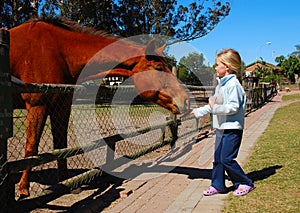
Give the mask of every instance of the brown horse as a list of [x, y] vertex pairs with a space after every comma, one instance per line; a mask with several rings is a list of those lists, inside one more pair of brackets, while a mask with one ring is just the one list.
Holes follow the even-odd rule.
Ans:
[[[91, 32], [87, 32], [86, 28], [82, 28], [75, 24], [53, 19], [46, 20], [35, 20], [27, 22], [10, 30], [10, 60], [11, 74], [26, 83], [74, 84], [79, 80], [84, 80], [107, 76], [116, 76], [131, 77], [137, 90], [141, 96], [158, 104], [176, 114], [184, 112], [189, 109], [189, 98], [185, 90], [173, 75], [162, 75], [162, 73], [171, 73], [164, 59], [163, 54], [164, 47], [155, 48], [154, 41], [145, 46], [137, 45], [130, 42], [120, 42], [112, 48], [108, 48], [105, 52], [105, 55], [95, 54], [101, 50], [117, 41], [112, 36], [104, 35], [100, 35], [95, 31]], [[67, 132], [72, 100], [72, 95], [60, 94], [55, 94], [25, 93], [21, 95], [26, 107], [28, 113], [26, 120], [26, 139], [25, 157], [37, 155], [38, 151], [38, 146], [47, 116], [50, 115], [54, 147], [56, 149], [67, 148]], [[20, 196], [21, 198], [29, 196], [29, 184], [28, 177], [30, 169], [24, 170], [19, 183]], [[104, 69], [110, 66], [101, 66], [90, 73], [85, 73], [81, 75], [82, 69], [88, 64], [96, 63], [103, 65], [108, 65], [112, 63], [118, 64], [114, 68]], [[59, 180], [63, 180], [67, 178], [67, 165], [66, 160], [58, 160], [58, 176]], [[64, 98], [64, 104], [58, 101], [59, 98]], [[129, 58], [125, 56], [132, 54], [134, 57]], [[93, 58], [92, 62], [89, 61]]]

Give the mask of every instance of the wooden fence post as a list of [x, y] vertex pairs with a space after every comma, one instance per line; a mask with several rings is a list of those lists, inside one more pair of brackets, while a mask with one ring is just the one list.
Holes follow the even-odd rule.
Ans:
[[0, 104], [0, 165], [0, 212], [6, 212], [10, 211], [9, 207], [14, 200], [14, 193], [12, 198], [10, 179], [7, 170], [7, 138], [12, 137], [13, 131], [13, 119], [12, 96], [12, 91], [10, 71], [9, 66], [10, 66], [9, 61], [9, 31], [1, 29], [0, 32]]
[[[178, 128], [177, 115], [176, 115], [172, 113], [170, 113], [170, 118], [175, 122], [173, 123], [169, 126], [171, 134], [172, 139], [171, 146], [172, 147], [174, 146], [176, 141], [178, 138]], [[176, 66], [173, 66], [172, 68], [172, 72], [175, 77], [178, 78], [178, 70]]]

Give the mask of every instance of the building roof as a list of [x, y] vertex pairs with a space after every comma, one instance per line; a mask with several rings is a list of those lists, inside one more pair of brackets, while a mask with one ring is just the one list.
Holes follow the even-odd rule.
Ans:
[[274, 70], [280, 70], [280, 67], [278, 66], [276, 66], [270, 63], [268, 63], [264, 61], [258, 61], [254, 62], [250, 64], [245, 68], [244, 72], [253, 72], [257, 67], [268, 68]]

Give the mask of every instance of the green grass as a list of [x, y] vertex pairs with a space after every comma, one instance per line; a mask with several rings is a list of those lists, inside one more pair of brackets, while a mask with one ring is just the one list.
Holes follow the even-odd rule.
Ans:
[[[242, 197], [234, 197], [230, 195], [227, 200], [223, 212], [273, 212], [300, 212], [300, 168], [299, 164], [300, 156], [300, 130], [300, 102], [296, 102], [280, 108], [275, 113], [269, 125], [264, 133], [258, 140], [249, 161], [243, 167], [246, 173], [255, 181], [256, 189], [247, 195]], [[288, 95], [283, 97], [284, 101], [300, 99], [300, 94], [295, 95]]]
[[287, 101], [292, 100], [300, 99], [300, 94], [298, 93], [294, 94], [292, 94], [284, 95], [282, 98], [283, 101]]

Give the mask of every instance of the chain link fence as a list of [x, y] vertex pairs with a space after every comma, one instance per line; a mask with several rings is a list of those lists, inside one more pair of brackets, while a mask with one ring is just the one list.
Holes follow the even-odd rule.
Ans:
[[[15, 95], [22, 93], [41, 93], [54, 94], [61, 93], [66, 94], [74, 92], [80, 94], [73, 97], [68, 129], [68, 144], [66, 149], [54, 150], [50, 118], [47, 118], [38, 148], [38, 156], [24, 158], [24, 153], [26, 142], [26, 125], [27, 110], [20, 108], [13, 110], [13, 135], [7, 139], [7, 159], [9, 179], [11, 183], [8, 190], [13, 201], [23, 206], [24, 200], [17, 201], [19, 197], [18, 184], [23, 169], [32, 167], [29, 177], [30, 185], [30, 197], [26, 201], [42, 197], [50, 197], [54, 194], [61, 194], [69, 192], [83, 184], [87, 184], [100, 175], [105, 167], [115, 161], [112, 169], [110, 165], [109, 170], [122, 166], [123, 161], [117, 161], [121, 158], [135, 159], [167, 144], [175, 142], [178, 138], [196, 131], [203, 125], [209, 128], [207, 124], [208, 119], [199, 123], [193, 118], [178, 119], [165, 109], [139, 97], [133, 86], [112, 86], [108, 87], [104, 86], [99, 87], [96, 94], [90, 95], [86, 87], [78, 87], [67, 85], [29, 84], [25, 87], [14, 86]], [[69, 179], [59, 183], [57, 176], [57, 164], [56, 159], [67, 158]], [[199, 102], [197, 106], [205, 103], [210, 92], [202, 89], [200, 94], [198, 90], [193, 91]], [[62, 106], [66, 96], [62, 95], [58, 106]], [[128, 97], [135, 97], [129, 101]], [[90, 90], [95, 92], [95, 87]]]

